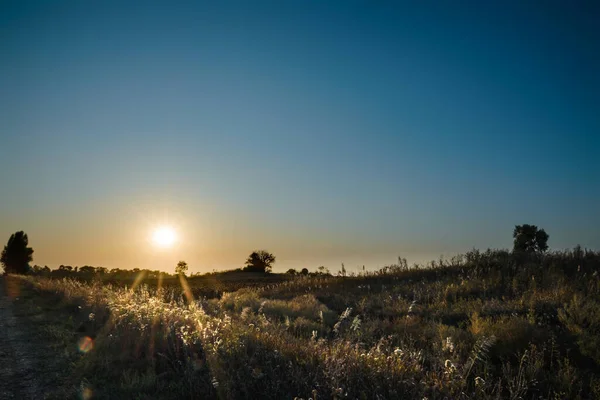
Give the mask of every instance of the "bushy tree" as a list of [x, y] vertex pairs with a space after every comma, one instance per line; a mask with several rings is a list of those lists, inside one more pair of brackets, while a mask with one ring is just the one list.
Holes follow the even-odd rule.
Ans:
[[175, 269], [175, 273], [179, 275], [185, 275], [188, 270], [188, 264], [184, 261], [179, 261]]
[[246, 261], [246, 266], [243, 271], [256, 272], [271, 272], [272, 265], [275, 261], [276, 257], [271, 253], [265, 250], [259, 250], [252, 252]]
[[85, 265], [87, 266], [82, 266], [79, 270], [80, 273], [89, 274], [93, 274], [97, 271], [96, 270], [93, 266], [89, 266]]
[[548, 248], [547, 243], [549, 236], [543, 229], [538, 229], [538, 226], [525, 224], [515, 226], [513, 233], [514, 243], [513, 252], [520, 253], [545, 252]]
[[317, 268], [318, 274], [323, 275], [330, 275], [330, 271], [324, 266], [320, 266]]
[[1, 254], [0, 261], [4, 268], [5, 273], [25, 274], [29, 272], [29, 264], [33, 259], [32, 255], [34, 251], [32, 248], [28, 247], [28, 236], [22, 230], [11, 235]]
[[309, 274], [309, 270], [307, 268], [303, 268], [300, 273], [302, 275], [307, 275]]

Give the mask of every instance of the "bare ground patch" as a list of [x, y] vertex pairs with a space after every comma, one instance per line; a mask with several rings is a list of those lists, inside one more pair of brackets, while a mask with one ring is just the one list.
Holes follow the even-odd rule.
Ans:
[[51, 337], [43, 327], [47, 327], [43, 308], [34, 301], [35, 295], [20, 279], [9, 277], [0, 277], [0, 399], [49, 399], [74, 397], [74, 390], [68, 386], [69, 368], [69, 356], [55, 347]]

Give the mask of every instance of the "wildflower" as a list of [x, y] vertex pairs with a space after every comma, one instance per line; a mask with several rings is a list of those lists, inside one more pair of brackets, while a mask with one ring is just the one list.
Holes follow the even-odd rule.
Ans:
[[402, 350], [399, 348], [397, 348], [394, 350], [394, 354], [398, 356], [402, 356], [404, 354]]
[[361, 324], [361, 320], [360, 320], [359, 316], [356, 316], [353, 321], [351, 325], [351, 330], [356, 331], [360, 331]]
[[95, 319], [95, 315], [94, 313], [90, 313], [89, 316], [89, 320], [92, 321]]
[[475, 385], [478, 386], [483, 386], [485, 383], [484, 379], [478, 376], [475, 379]]
[[267, 301], [265, 300], [261, 302], [258, 312], [258, 314], [263, 314], [265, 305], [266, 305]]
[[450, 371], [455, 371], [456, 369], [455, 365], [449, 360], [446, 360], [445, 363], [445, 368], [449, 370]]
[[333, 330], [336, 334], [340, 334], [348, 325], [350, 325], [349, 319], [351, 315], [352, 309], [353, 308], [349, 307], [340, 315], [338, 322], [334, 325], [334, 329]]
[[408, 314], [411, 314], [416, 311], [417, 303], [416, 299], [415, 301], [414, 299], [413, 301], [409, 307], [408, 312]]
[[450, 352], [450, 353], [454, 352], [455, 346], [451, 337], [447, 337], [445, 342], [443, 344], [443, 350], [446, 350]]

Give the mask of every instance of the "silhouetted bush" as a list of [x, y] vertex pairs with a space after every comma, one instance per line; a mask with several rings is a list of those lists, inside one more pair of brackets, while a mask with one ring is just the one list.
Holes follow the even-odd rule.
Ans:
[[4, 273], [25, 274], [30, 272], [29, 262], [33, 260], [32, 253], [33, 255], [34, 250], [28, 246], [28, 235], [22, 231], [19, 231], [11, 235], [1, 254], [0, 261], [4, 268]]
[[538, 229], [537, 226], [525, 224], [515, 226], [513, 233], [514, 243], [513, 252], [517, 253], [522, 252], [545, 252], [548, 248], [547, 244], [549, 236], [543, 229]]
[[250, 254], [246, 261], [246, 265], [243, 271], [254, 272], [270, 272], [272, 268], [272, 264], [274, 263], [276, 259], [274, 255], [270, 253], [265, 250], [257, 250]]

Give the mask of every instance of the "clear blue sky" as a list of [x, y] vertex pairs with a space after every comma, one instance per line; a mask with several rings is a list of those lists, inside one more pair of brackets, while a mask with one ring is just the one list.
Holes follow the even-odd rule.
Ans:
[[[3, 242], [13, 231], [25, 229], [35, 250], [34, 263], [171, 269], [179, 258], [188, 261], [193, 272], [240, 266], [251, 250], [264, 247], [278, 255], [278, 269], [326, 266], [335, 271], [343, 260], [349, 270], [363, 264], [372, 269], [401, 257], [422, 261], [471, 249], [510, 247], [514, 224], [531, 223], [546, 228], [552, 249], [577, 245], [600, 249], [600, 3], [593, 1], [392, 2], [320, 1], [163, 2], [95, 1], [2, 1], [0, 8], [0, 238]], [[146, 238], [155, 225], [172, 224], [181, 236], [178, 245], [169, 251], [152, 249]]]

